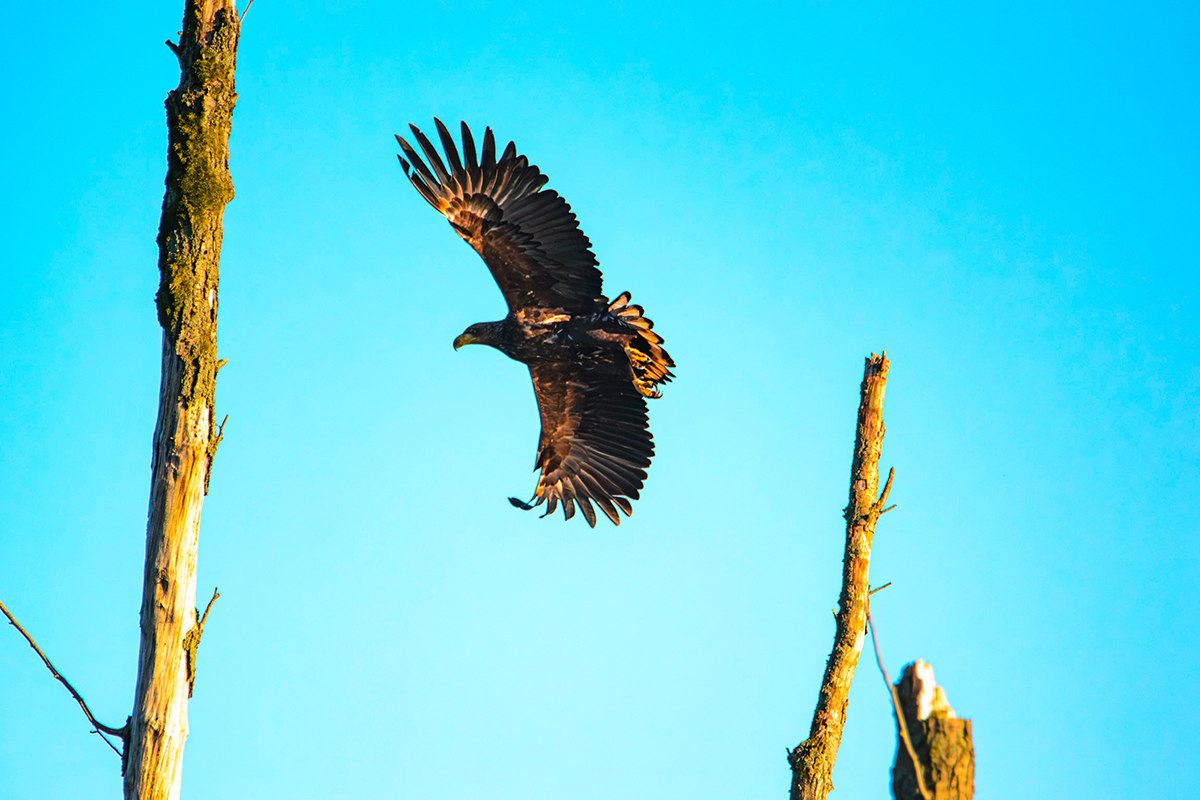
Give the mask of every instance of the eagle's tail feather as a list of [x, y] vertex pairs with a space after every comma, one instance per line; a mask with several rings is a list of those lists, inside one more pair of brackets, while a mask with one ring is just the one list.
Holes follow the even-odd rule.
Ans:
[[639, 305], [630, 303], [631, 295], [627, 290], [612, 301], [607, 310], [621, 323], [635, 330], [637, 334], [624, 346], [633, 372], [635, 386], [642, 395], [649, 398], [661, 397], [660, 384], [670, 382], [674, 376], [670, 369], [676, 364], [662, 346], [663, 340], [653, 329], [653, 322], [644, 315], [644, 309]]

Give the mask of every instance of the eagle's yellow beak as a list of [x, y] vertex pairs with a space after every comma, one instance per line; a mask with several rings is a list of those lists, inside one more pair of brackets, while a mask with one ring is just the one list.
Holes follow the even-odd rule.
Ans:
[[453, 346], [456, 351], [466, 345], [477, 343], [478, 341], [474, 336], [468, 333], [463, 333], [456, 338], [453, 343]]

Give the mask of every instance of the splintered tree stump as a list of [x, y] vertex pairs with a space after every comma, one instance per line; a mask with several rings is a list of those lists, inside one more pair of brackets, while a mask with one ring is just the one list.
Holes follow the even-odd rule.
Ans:
[[[895, 686], [913, 750], [921, 766], [928, 800], [971, 800], [974, 795], [974, 752], [971, 720], [959, 719], [948, 702], [944, 690], [936, 684], [932, 666], [920, 660], [906, 666]], [[912, 758], [904, 744], [900, 741], [893, 770], [892, 790], [896, 800], [922, 800]]]

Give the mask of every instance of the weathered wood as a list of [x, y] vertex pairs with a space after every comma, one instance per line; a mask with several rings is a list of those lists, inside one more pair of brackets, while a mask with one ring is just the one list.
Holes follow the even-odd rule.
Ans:
[[158, 238], [160, 286], [157, 297], [158, 316], [163, 330], [160, 399], [154, 439], [141, 619], [141, 640], [136, 691], [124, 755], [125, 800], [174, 800], [180, 792], [184, 743], [188, 734], [187, 707], [189, 688], [188, 650], [194, 655], [200, 628], [195, 606], [197, 545], [201, 510], [219, 432], [214, 423], [214, 394], [217, 363], [217, 295], [224, 206], [234, 197], [228, 166], [228, 142], [236, 97], [234, 77], [240, 22], [233, 0], [186, 0], [179, 45], [170, 44], [181, 65], [180, 84], [166, 99], [169, 139], [166, 187]]
[[[972, 800], [974, 793], [974, 752], [971, 721], [958, 718], [947, 700], [944, 690], [936, 684], [933, 669], [927, 662], [917, 661], [906, 667], [895, 685], [912, 749], [921, 765], [928, 800]], [[898, 748], [893, 771], [893, 793], [896, 800], [922, 800], [912, 757], [902, 743]]]
[[876, 522], [883, 511], [892, 480], [891, 472], [882, 493], [878, 494], [879, 477], [878, 464], [884, 436], [883, 403], [889, 366], [886, 354], [871, 355], [866, 361], [860, 395], [855, 447], [851, 473], [849, 503], [845, 511], [846, 533], [842, 583], [833, 648], [824, 675], [808, 739], [788, 754], [792, 771], [790, 800], [824, 800], [833, 789], [832, 774], [845, 723], [849, 692], [866, 634], [866, 617], [869, 591], [868, 571]]

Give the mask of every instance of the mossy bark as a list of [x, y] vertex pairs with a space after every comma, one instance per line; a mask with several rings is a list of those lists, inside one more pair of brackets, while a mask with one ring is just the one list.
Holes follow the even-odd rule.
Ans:
[[217, 295], [224, 206], [234, 197], [228, 165], [228, 142], [236, 96], [234, 78], [240, 22], [233, 0], [186, 0], [180, 43], [170, 46], [179, 58], [182, 79], [166, 100], [169, 138], [167, 179], [158, 239], [160, 282], [156, 305], [162, 329], [162, 377], [153, 451], [142, 606], [139, 666], [133, 711], [125, 738], [124, 783], [126, 800], [172, 800], [180, 794], [183, 750], [188, 731], [189, 643], [194, 650], [199, 629], [195, 604], [198, 537], [201, 510], [218, 433], [214, 424], [214, 395], [217, 364]]
[[883, 402], [890, 363], [884, 354], [871, 355], [866, 361], [861, 389], [848, 505], [845, 511], [846, 531], [842, 586], [836, 620], [834, 645], [826, 667], [808, 739], [788, 754], [792, 771], [790, 800], [824, 800], [833, 789], [832, 774], [846, 719], [849, 691], [867, 632], [868, 574], [875, 525], [882, 512], [891, 483], [890, 475], [882, 495], [877, 497], [879, 482], [878, 466], [884, 435]]

